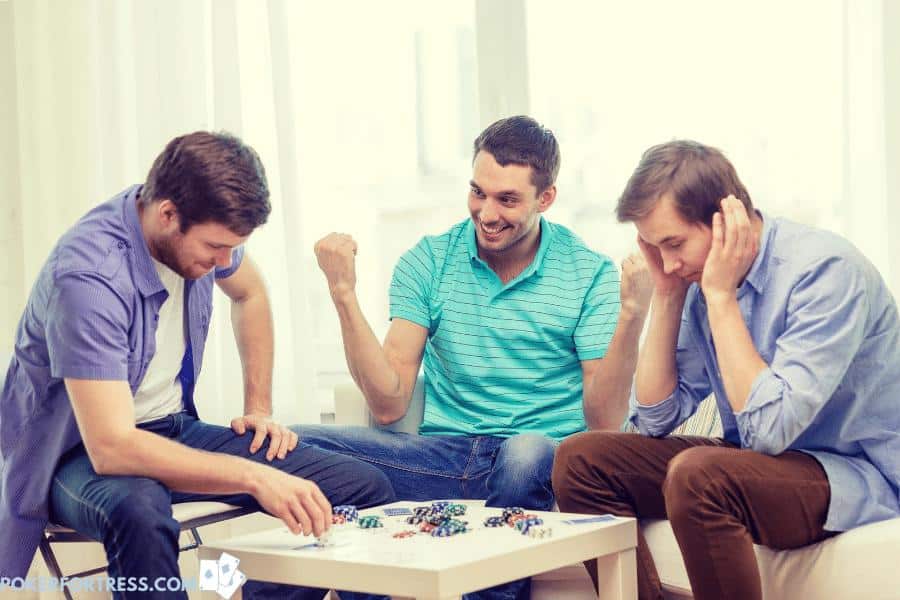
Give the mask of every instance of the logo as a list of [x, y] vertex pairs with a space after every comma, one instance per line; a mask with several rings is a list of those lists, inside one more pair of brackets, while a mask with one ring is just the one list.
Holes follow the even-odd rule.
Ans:
[[246, 582], [246, 576], [238, 569], [239, 559], [223, 552], [217, 561], [205, 560], [200, 560], [199, 586], [200, 590], [217, 592], [219, 596], [225, 600], [229, 600], [236, 590]]

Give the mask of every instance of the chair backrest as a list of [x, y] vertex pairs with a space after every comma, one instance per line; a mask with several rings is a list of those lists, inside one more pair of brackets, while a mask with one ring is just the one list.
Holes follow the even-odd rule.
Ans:
[[[671, 435], [688, 435], [708, 437], [721, 437], [723, 433], [720, 415], [713, 394], [702, 401], [693, 415], [678, 427], [672, 431]], [[635, 432], [636, 428], [626, 419], [621, 431], [631, 432]]]
[[418, 434], [420, 425], [424, 416], [424, 377], [420, 375], [417, 378], [408, 410], [403, 418], [393, 423], [386, 425], [379, 425], [369, 413], [369, 426], [375, 428], [398, 432], [413, 434]]

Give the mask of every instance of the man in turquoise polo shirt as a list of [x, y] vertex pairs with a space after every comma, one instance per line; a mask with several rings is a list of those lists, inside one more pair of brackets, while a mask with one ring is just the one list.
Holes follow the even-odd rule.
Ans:
[[[398, 498], [416, 500], [443, 498], [485, 499], [488, 506], [549, 510], [554, 502], [550, 478], [556, 444], [566, 436], [589, 429], [618, 429], [625, 416], [636, 362], [637, 342], [646, 316], [652, 283], [641, 255], [624, 260], [621, 290], [617, 271], [610, 259], [587, 248], [571, 231], [542, 218], [557, 196], [555, 181], [560, 161], [558, 145], [553, 133], [529, 117], [515, 116], [494, 123], [476, 138], [468, 204], [470, 217], [439, 236], [427, 236], [400, 258], [390, 288], [392, 323], [382, 346], [361, 312], [355, 290], [355, 242], [349, 235], [333, 233], [318, 242], [315, 251], [338, 313], [349, 369], [376, 420], [387, 424], [405, 415], [421, 364], [425, 381], [425, 413], [418, 437], [360, 427], [304, 426], [295, 429], [303, 441], [360, 458], [381, 467], [392, 482]], [[524, 581], [480, 593], [477, 597], [506, 598], [527, 597], [530, 588]]]

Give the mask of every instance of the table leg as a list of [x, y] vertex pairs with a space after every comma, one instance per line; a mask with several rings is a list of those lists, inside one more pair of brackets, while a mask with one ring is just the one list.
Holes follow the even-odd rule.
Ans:
[[632, 548], [621, 552], [599, 557], [597, 561], [599, 592], [599, 600], [637, 600], [636, 550]]

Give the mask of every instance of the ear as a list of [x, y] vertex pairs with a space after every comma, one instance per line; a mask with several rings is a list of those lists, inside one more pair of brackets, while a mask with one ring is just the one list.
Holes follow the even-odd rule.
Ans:
[[177, 208], [171, 200], [164, 199], [156, 203], [156, 216], [162, 229], [169, 230], [180, 225], [180, 221]]
[[554, 203], [557, 191], [555, 185], [551, 185], [541, 193], [538, 199], [538, 212], [544, 212]]

